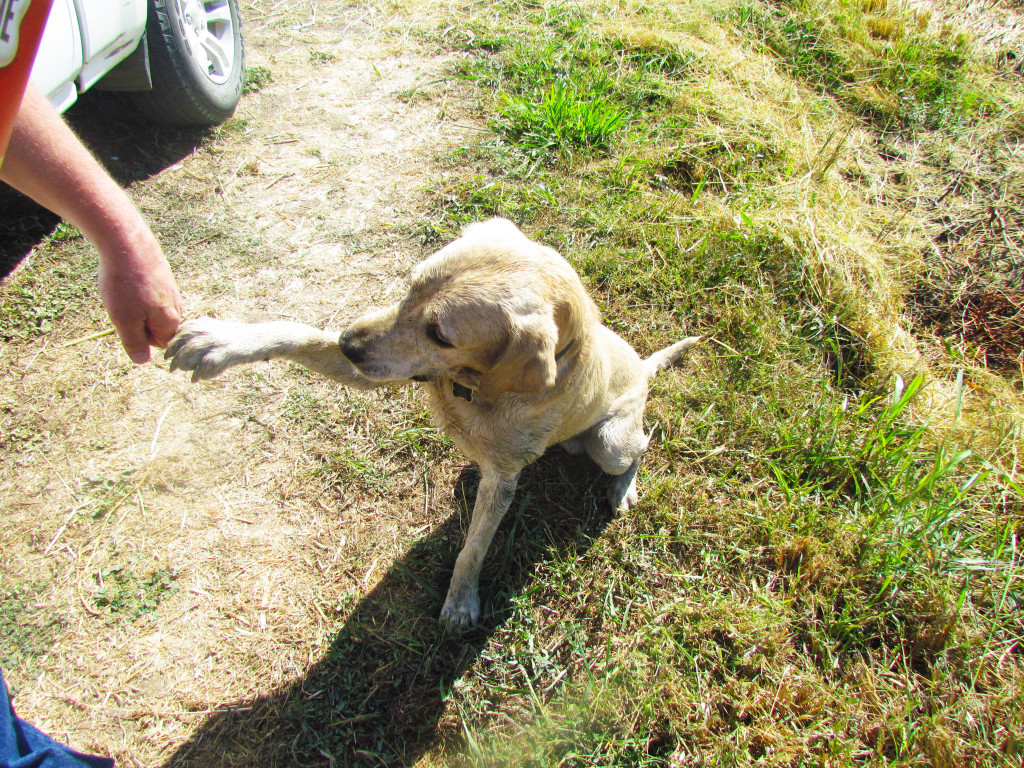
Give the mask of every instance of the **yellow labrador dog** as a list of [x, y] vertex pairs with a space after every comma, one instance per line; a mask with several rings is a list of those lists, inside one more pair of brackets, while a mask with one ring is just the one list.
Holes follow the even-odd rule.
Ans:
[[466, 227], [462, 237], [420, 263], [413, 271], [408, 292], [397, 304], [359, 317], [340, 335], [289, 322], [246, 324], [205, 318], [185, 322], [167, 350], [173, 368], [193, 371], [193, 380], [211, 378], [232, 365], [272, 358], [285, 358], [350, 386], [364, 389], [416, 381], [425, 383], [436, 422], [481, 470], [481, 479], [465, 544], [458, 557], [440, 618], [454, 628], [469, 627], [479, 620], [478, 579], [482, 562], [497, 526], [510, 505], [520, 471], [556, 443], [573, 453], [585, 452], [607, 473], [615, 477], [608, 494], [612, 509], [624, 510], [637, 500], [636, 473], [648, 440], [641, 426], [650, 378], [660, 369], [677, 363], [700, 338], [688, 337], [644, 360], [622, 339], [602, 324], [599, 312], [572, 268], [556, 251], [531, 241], [511, 222], [495, 219]]

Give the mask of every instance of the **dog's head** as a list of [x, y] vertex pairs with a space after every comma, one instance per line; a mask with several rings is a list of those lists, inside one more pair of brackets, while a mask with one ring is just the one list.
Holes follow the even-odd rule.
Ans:
[[492, 401], [506, 393], [538, 395], [555, 385], [558, 353], [572, 345], [595, 319], [597, 311], [570, 265], [554, 251], [531, 241], [511, 223], [497, 219], [467, 227], [462, 237], [419, 264], [413, 272], [411, 287], [400, 303], [357, 319], [340, 335], [341, 350], [364, 375], [377, 380], [429, 380], [445, 375]]

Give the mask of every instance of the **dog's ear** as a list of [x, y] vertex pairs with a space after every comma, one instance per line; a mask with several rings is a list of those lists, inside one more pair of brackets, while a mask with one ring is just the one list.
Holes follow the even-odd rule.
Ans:
[[555, 356], [558, 339], [558, 329], [551, 315], [538, 314], [516, 320], [510, 331], [506, 346], [493, 366], [481, 376], [479, 391], [484, 400], [492, 401], [507, 392], [525, 395], [540, 394], [554, 385], [556, 378], [556, 363]]

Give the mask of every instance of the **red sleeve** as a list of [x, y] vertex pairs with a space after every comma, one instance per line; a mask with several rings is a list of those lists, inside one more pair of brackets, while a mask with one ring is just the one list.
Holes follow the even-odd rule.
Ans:
[[0, 165], [3, 158], [30, 74], [44, 26], [53, 0], [0, 0]]

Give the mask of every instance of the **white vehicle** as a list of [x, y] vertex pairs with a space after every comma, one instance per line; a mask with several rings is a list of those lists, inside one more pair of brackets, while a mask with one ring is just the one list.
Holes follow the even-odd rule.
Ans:
[[60, 112], [68, 108], [81, 93], [94, 86], [101, 89], [128, 91], [141, 112], [156, 122], [178, 125], [213, 125], [231, 116], [241, 95], [245, 74], [244, 51], [237, 0], [53, 0], [53, 4], [30, 77]]

